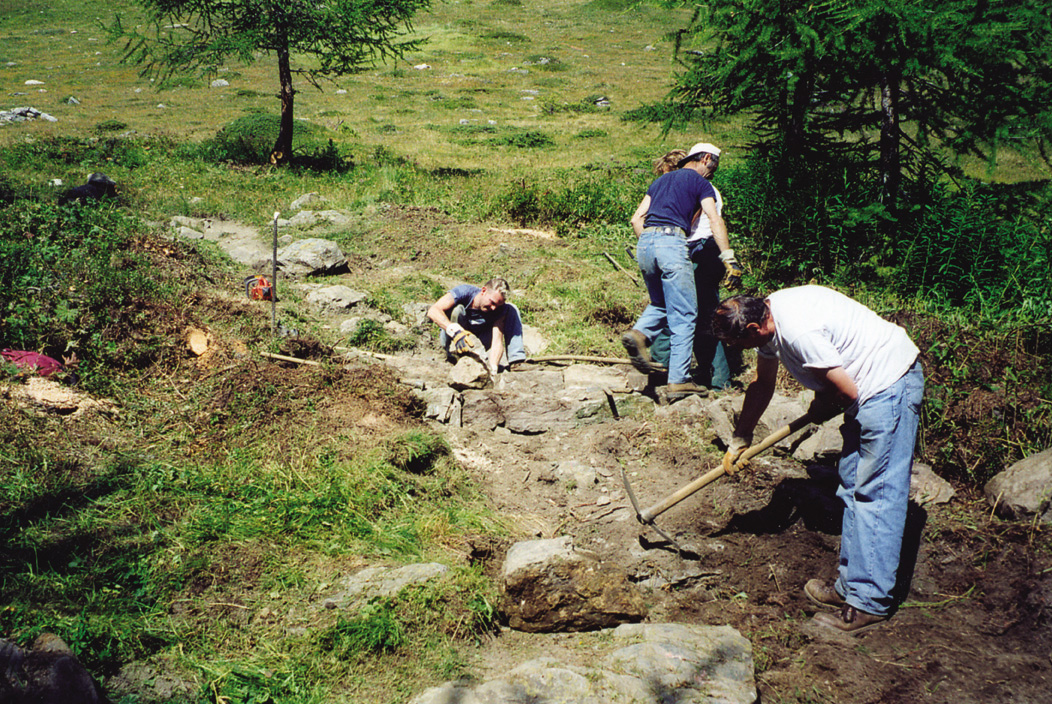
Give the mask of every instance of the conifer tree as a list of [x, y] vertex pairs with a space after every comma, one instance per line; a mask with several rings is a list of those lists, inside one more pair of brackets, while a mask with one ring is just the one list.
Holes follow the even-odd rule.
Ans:
[[[753, 113], [761, 147], [779, 155], [783, 177], [802, 159], [815, 164], [850, 153], [870, 163], [878, 170], [885, 206], [894, 210], [904, 172], [917, 175], [935, 166], [953, 171], [952, 155], [975, 154], [992, 160], [1000, 147], [1037, 148], [1047, 160], [1052, 120], [1052, 20], [1046, 0], [724, 0], [708, 5], [704, 18], [699, 10], [676, 40], [682, 70], [671, 95], [673, 102], [719, 114]], [[713, 51], [683, 51], [688, 39], [715, 42]]]
[[402, 38], [412, 30], [411, 20], [417, 11], [429, 7], [429, 0], [138, 0], [151, 20], [147, 31], [125, 28], [119, 15], [110, 29], [112, 37], [125, 39], [125, 59], [142, 65], [142, 75], [164, 79], [178, 73], [213, 74], [231, 58], [249, 64], [264, 56], [274, 56], [280, 85], [281, 115], [279, 132], [270, 161], [283, 164], [291, 157], [294, 109], [293, 75], [301, 75], [317, 88], [319, 79], [364, 71], [379, 61], [401, 58], [421, 42]]

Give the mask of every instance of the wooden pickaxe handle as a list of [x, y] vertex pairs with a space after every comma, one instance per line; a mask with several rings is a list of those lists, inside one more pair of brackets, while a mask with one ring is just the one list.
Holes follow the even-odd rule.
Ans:
[[[639, 513], [637, 517], [640, 522], [647, 524], [651, 524], [655, 518], [725, 474], [725, 470], [721, 466], [708, 472], [652, 506]], [[749, 447], [744, 451], [735, 463], [735, 469], [741, 469], [753, 457], [765, 451], [775, 444], [806, 426], [811, 422], [810, 414], [805, 414], [773, 432], [757, 444]]]

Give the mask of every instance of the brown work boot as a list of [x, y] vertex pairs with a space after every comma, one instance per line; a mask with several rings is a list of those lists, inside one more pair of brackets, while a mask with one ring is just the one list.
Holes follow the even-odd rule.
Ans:
[[833, 629], [844, 633], [855, 634], [882, 624], [888, 620], [888, 615], [871, 614], [857, 609], [845, 603], [839, 614], [823, 613], [818, 613], [813, 617], [813, 621], [820, 626]]
[[811, 579], [804, 586], [805, 595], [813, 602], [818, 605], [826, 608], [841, 609], [846, 603], [843, 597], [837, 592], [832, 584], [818, 579]]
[[679, 400], [691, 395], [708, 396], [708, 389], [693, 382], [671, 383], [666, 388], [666, 394], [669, 401]]
[[649, 352], [647, 338], [639, 331], [635, 329], [630, 329], [622, 334], [621, 341], [629, 357], [634, 368], [644, 374], [648, 374], [656, 370]]

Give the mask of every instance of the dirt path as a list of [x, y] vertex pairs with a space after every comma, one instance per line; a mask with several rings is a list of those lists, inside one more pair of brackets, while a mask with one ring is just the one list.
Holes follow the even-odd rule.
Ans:
[[[908, 602], [888, 624], [856, 637], [822, 633], [811, 625], [814, 609], [801, 590], [807, 578], [834, 576], [840, 531], [834, 469], [805, 468], [786, 458], [765, 456], [739, 477], [720, 480], [659, 518], [659, 525], [698, 555], [686, 559], [638, 524], [621, 485], [620, 468], [627, 470], [642, 504], [649, 505], [714, 466], [718, 458], [703, 420], [691, 418], [624, 419], [564, 432], [527, 436], [447, 428], [455, 453], [478, 477], [496, 510], [525, 537], [573, 534], [575, 544], [627, 568], [635, 581], [652, 585], [650, 620], [735, 626], [753, 642], [762, 701], [912, 702], [1052, 702], [1052, 578], [1048, 553], [1034, 553], [1035, 529], [990, 521], [978, 497], [956, 499], [948, 505], [911, 508], [911, 527], [916, 558]], [[496, 673], [549, 642], [520, 635], [494, 640], [483, 660]], [[595, 484], [574, 481], [566, 466], [576, 466], [585, 478], [594, 469]]]
[[[634, 580], [649, 589], [650, 620], [734, 626], [752, 641], [762, 702], [912, 703], [924, 701], [969, 704], [1052, 702], [1052, 554], [1048, 537], [1038, 525], [1013, 524], [992, 518], [981, 497], [961, 486], [952, 503], [911, 508], [907, 565], [909, 598], [890, 622], [857, 637], [823, 633], [811, 625], [814, 608], [801, 591], [808, 578], [835, 575], [840, 520], [834, 468], [804, 467], [789, 459], [766, 454], [738, 476], [719, 480], [659, 518], [659, 524], [695, 554], [685, 558], [637, 523], [621, 482], [621, 470], [628, 472], [641, 504], [647, 507], [717, 464], [720, 456], [705, 418], [698, 415], [640, 412], [615, 420], [533, 435], [517, 435], [502, 427], [487, 431], [435, 423], [511, 529], [514, 540], [572, 534], [575, 544], [627, 569]], [[484, 679], [556, 646], [558, 639], [506, 631], [488, 643], [479, 655], [477, 676]], [[504, 554], [488, 545], [478, 556], [497, 575]], [[351, 269], [346, 284], [367, 286], [375, 271]], [[406, 265], [427, 272], [434, 262], [416, 261]], [[411, 232], [403, 216], [396, 232]], [[440, 358], [435, 350], [425, 353], [430, 363]]]

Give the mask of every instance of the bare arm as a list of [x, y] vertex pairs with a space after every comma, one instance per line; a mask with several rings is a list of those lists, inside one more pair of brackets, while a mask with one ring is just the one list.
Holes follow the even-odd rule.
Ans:
[[843, 368], [838, 366], [827, 370], [816, 370], [815, 375], [824, 380], [824, 388], [820, 393], [827, 395], [829, 399], [842, 408], [848, 407], [858, 399], [858, 390], [856, 385]]
[[755, 379], [747, 388], [741, 412], [733, 434], [751, 441], [752, 434], [758, 421], [769, 404], [774, 392], [779, 362], [777, 358], [758, 356], [757, 361], [757, 374]]
[[504, 336], [503, 329], [505, 322], [505, 317], [503, 314], [498, 320], [494, 321], [492, 330], [491, 345], [489, 351], [489, 357], [490, 369], [495, 373], [499, 366], [500, 361], [504, 353]]
[[649, 206], [651, 202], [650, 195], [645, 195], [630, 221], [636, 236], [639, 237], [643, 231], [645, 218], [649, 210]]
[[446, 293], [443, 297], [430, 306], [427, 312], [427, 317], [445, 331], [448, 326], [452, 324], [448, 316], [450, 311], [455, 307], [455, 299], [451, 293]]
[[720, 250], [722, 252], [730, 248], [728, 235], [726, 225], [724, 220], [717, 210], [715, 198], [706, 198], [701, 201], [701, 209], [703, 213], [709, 220], [714, 239]]

